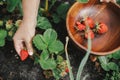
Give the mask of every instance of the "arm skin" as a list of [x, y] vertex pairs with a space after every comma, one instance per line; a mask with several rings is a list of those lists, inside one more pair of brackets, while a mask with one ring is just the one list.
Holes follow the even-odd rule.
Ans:
[[116, 3], [116, 0], [99, 0], [102, 2], [111, 2], [109, 1]]
[[32, 41], [33, 36], [34, 38], [35, 33], [35, 29], [37, 21], [37, 17], [38, 9], [40, 1], [41, 0], [22, 0], [23, 14], [23, 19], [21, 24], [20, 25], [13, 38], [14, 44], [15, 49], [18, 54], [19, 55], [20, 55], [20, 51], [25, 48], [26, 48], [30, 56], [31, 55], [33, 54]]

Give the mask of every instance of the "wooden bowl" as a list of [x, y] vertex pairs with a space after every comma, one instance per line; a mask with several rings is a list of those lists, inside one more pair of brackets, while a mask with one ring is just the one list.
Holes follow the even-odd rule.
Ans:
[[85, 50], [86, 52], [87, 48], [87, 41], [80, 36], [80, 33], [76, 33], [76, 30], [74, 28], [75, 22], [81, 17], [83, 17], [87, 15], [88, 16], [92, 17], [93, 20], [99, 22], [104, 22], [108, 27], [108, 31], [104, 34], [98, 37], [96, 37], [93, 39], [92, 40], [92, 48], [91, 53], [97, 55], [105, 55], [113, 53], [118, 50], [120, 50], [120, 21], [119, 22], [120, 18], [120, 6], [119, 6], [116, 4], [112, 2], [106, 3], [98, 2], [101, 0], [89, 0], [89, 2], [87, 3], [83, 3], [75, 2], [71, 8], [69, 10], [67, 15], [66, 24], [67, 30], [70, 37], [73, 41], [79, 48]]

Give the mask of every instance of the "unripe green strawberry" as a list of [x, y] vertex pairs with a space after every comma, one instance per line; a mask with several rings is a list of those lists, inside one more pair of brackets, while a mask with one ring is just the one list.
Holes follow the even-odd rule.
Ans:
[[0, 26], [3, 26], [3, 22], [4, 21], [0, 20]]
[[10, 37], [13, 37], [14, 33], [11, 29], [8, 33], [9, 38]]
[[13, 26], [13, 21], [12, 20], [8, 20], [5, 25], [7, 30], [10, 30]]
[[15, 22], [15, 26], [18, 27], [19, 27], [22, 21], [23, 20], [18, 20]]

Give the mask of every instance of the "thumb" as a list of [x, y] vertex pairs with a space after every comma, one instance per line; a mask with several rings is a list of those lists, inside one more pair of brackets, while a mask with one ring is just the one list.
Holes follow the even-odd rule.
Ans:
[[32, 42], [26, 42], [25, 44], [29, 55], [32, 56], [33, 55], [33, 51]]

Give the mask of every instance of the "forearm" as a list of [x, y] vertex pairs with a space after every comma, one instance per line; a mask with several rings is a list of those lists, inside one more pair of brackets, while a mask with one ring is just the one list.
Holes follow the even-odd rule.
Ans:
[[40, 0], [22, 0], [23, 14], [23, 22], [28, 23], [34, 23], [35, 25], [36, 22], [38, 10], [39, 6]]

